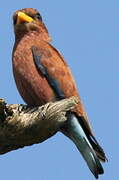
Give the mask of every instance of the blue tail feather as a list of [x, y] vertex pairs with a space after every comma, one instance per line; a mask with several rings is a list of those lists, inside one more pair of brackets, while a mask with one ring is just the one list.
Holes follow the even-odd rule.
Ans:
[[89, 168], [97, 179], [99, 174], [103, 174], [103, 169], [98, 157], [97, 156], [94, 150], [85, 133], [76, 116], [72, 113], [70, 114], [69, 112], [68, 119], [68, 120], [62, 132], [72, 140], [75, 144], [85, 160]]

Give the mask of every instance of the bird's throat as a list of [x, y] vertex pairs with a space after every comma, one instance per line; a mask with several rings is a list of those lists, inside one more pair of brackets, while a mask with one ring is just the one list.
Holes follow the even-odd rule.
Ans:
[[20, 31], [19, 29], [18, 33], [16, 30], [15, 35], [15, 42], [17, 43], [23, 39], [23, 38], [28, 37], [35, 39], [42, 40], [48, 42], [52, 41], [51, 40], [51, 38], [48, 33], [49, 32], [44, 31], [40, 31], [40, 32], [35, 30], [29, 31], [24, 32], [23, 30]]

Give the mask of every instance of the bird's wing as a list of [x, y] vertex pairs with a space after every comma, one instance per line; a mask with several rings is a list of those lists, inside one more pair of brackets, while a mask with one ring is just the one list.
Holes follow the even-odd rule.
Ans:
[[55, 94], [56, 98], [60, 100], [65, 98], [64, 92], [63, 92], [61, 88], [58, 80], [49, 74], [47, 67], [45, 67], [41, 61], [41, 60], [43, 56], [43, 54], [40, 54], [40, 51], [38, 51], [38, 47], [37, 49], [34, 45], [32, 48], [33, 58], [36, 66], [38, 70], [42, 75], [43, 76], [45, 77], [48, 83], [53, 90]]
[[39, 73], [43, 75], [47, 80], [50, 86], [54, 91], [55, 95], [57, 99], [67, 98], [73, 96], [78, 96], [79, 98], [79, 103], [73, 111], [77, 114], [75, 115], [82, 117], [82, 123], [83, 125], [86, 129], [88, 134], [92, 135], [93, 134], [86, 114], [83, 107], [82, 103], [78, 94], [74, 79], [69, 68], [67, 64], [64, 60], [62, 56], [60, 54], [54, 47], [47, 43], [43, 44], [43, 42], [41, 46], [32, 46], [31, 50], [32, 50], [33, 59]]
[[78, 106], [74, 109], [74, 113], [75, 111], [77, 115], [78, 116], [82, 117], [82, 122], [86, 128], [89, 134], [93, 135], [87, 116], [85, 112], [81, 101], [77, 91], [76, 85], [70, 70], [67, 64], [64, 60], [62, 56], [60, 54], [54, 47], [47, 43], [42, 43], [42, 45], [36, 46], [32, 46], [31, 51], [32, 49], [33, 59], [35, 64], [38, 70], [47, 80], [49, 84], [54, 91], [55, 95], [56, 95], [57, 99], [67, 98], [73, 96], [78, 96], [79, 98], [79, 102]]
[[53, 90], [55, 95], [56, 99], [61, 100], [59, 99], [67, 98], [73, 96], [78, 96], [79, 98], [79, 103], [73, 111], [83, 129], [89, 141], [92, 145], [95, 151], [99, 158], [103, 161], [105, 161], [105, 155], [103, 150], [99, 144], [98, 143], [94, 136], [88, 120], [87, 116], [85, 112], [79, 96], [77, 90], [74, 79], [73, 78], [70, 70], [63, 58], [55, 48], [50, 45], [51, 44], [46, 43], [40, 47], [34, 46], [33, 45], [31, 49], [32, 51], [33, 59], [37, 69], [42, 76], [45, 77], [48, 83]]

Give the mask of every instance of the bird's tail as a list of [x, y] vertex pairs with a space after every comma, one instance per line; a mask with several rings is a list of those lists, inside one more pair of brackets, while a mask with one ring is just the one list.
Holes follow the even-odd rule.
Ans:
[[63, 131], [62, 132], [72, 140], [75, 144], [85, 160], [89, 168], [95, 177], [95, 178], [99, 178], [98, 177], [99, 174], [103, 174], [104, 172], [101, 164], [98, 157], [86, 135], [83, 129], [75, 115], [72, 113], [71, 113], [68, 118], [68, 119], [67, 123], [63, 129]]

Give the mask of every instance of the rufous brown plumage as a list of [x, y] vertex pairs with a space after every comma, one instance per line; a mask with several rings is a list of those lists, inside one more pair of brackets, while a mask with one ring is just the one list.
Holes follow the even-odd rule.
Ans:
[[19, 91], [22, 97], [27, 104], [35, 106], [44, 104], [50, 101], [54, 101], [73, 96], [79, 96], [79, 103], [74, 110], [67, 115], [68, 119], [67, 123], [62, 126], [60, 130], [74, 142], [86, 161], [90, 169], [96, 178], [98, 178], [98, 175], [103, 173], [103, 169], [100, 162], [106, 160], [105, 153], [96, 140], [93, 133], [89, 122], [77, 90], [76, 85], [69, 67], [61, 55], [50, 43], [51, 39], [40, 14], [37, 10], [30, 8], [20, 10], [16, 11], [13, 16], [14, 27], [15, 37], [15, 42], [13, 50], [13, 72], [16, 84]]

